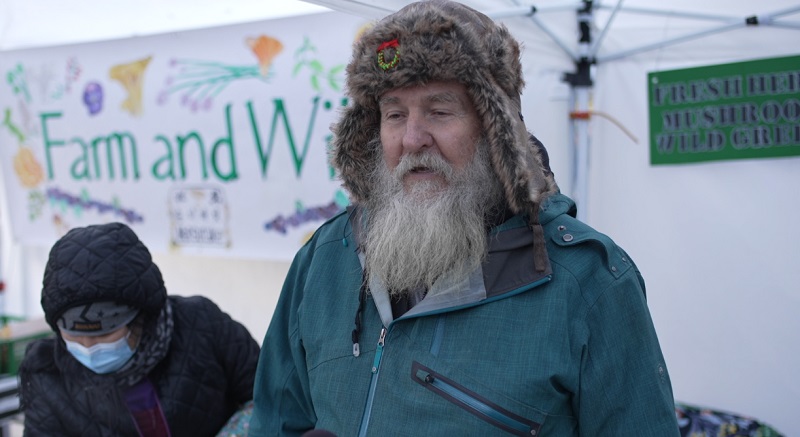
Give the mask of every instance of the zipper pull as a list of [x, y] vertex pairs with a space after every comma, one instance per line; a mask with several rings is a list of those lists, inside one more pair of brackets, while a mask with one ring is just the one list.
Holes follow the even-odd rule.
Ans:
[[386, 328], [382, 328], [378, 342], [378, 346], [382, 347], [385, 343]]
[[385, 336], [387, 331], [386, 328], [382, 328], [380, 334], [374, 359], [372, 369], [371, 369], [373, 374], [377, 373], [379, 364], [380, 364], [383, 349], [385, 342]]

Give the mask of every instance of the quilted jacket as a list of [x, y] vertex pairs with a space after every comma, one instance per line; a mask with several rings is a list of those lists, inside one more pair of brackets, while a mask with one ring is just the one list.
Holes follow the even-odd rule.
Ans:
[[[234, 320], [210, 300], [199, 296], [190, 297], [166, 296], [161, 275], [146, 249], [129, 228], [119, 224], [111, 224], [76, 238], [68, 236], [54, 245], [45, 273], [42, 302], [48, 321], [52, 326], [66, 308], [81, 301], [90, 301], [114, 293], [122, 300], [157, 316], [168, 300], [172, 308], [173, 330], [168, 353], [148, 375], [155, 388], [172, 436], [214, 436], [239, 407], [251, 399], [259, 346], [244, 326]], [[73, 358], [58, 335], [54, 338], [35, 341], [28, 348], [20, 369], [20, 395], [25, 418], [24, 436], [138, 436], [138, 431], [121, 397], [124, 390], [112, 375], [96, 375]], [[145, 329], [155, 329], [156, 323], [145, 324]]]

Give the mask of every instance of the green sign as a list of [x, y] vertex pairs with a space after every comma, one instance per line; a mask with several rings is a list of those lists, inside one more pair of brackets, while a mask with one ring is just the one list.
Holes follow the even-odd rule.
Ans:
[[800, 55], [693, 68], [648, 73], [648, 82], [651, 164], [656, 165], [722, 160], [783, 157], [800, 155]]

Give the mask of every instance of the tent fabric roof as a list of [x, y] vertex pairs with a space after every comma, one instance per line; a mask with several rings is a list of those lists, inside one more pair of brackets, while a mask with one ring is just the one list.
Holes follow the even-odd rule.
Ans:
[[[371, 18], [378, 18], [407, 4], [410, 0], [230, 0], [223, 2], [212, 0], [116, 0], [112, 2], [93, 0], [3, 0], [0, 4], [0, 51], [122, 38], [224, 25], [324, 11], [333, 9]], [[744, 0], [672, 0], [666, 4], [657, 0], [593, 1], [596, 11], [595, 23], [598, 27], [594, 33], [598, 36], [616, 8], [620, 6], [620, 12], [615, 14], [598, 54], [602, 56], [706, 28], [728, 25], [742, 27], [746, 17], [757, 17], [759, 23], [800, 30], [800, 3], [796, 0], [767, 0], [756, 2]], [[572, 56], [577, 53], [574, 42], [576, 33], [575, 12], [581, 0], [462, 0], [467, 4], [495, 18], [501, 18], [519, 33], [519, 37], [528, 41], [532, 32], [542, 37], [542, 27], [569, 46]], [[750, 47], [757, 47], [764, 42], [757, 38], [746, 43]], [[625, 38], [626, 32], [636, 32], [636, 38]], [[528, 12], [530, 16], [520, 16], [522, 10]], [[547, 43], [552, 45], [552, 38], [547, 37]], [[663, 12], [656, 16], [653, 11]]]
[[[703, 32], [710, 36], [702, 47], [702, 57], [714, 52], [715, 47], [729, 46], [726, 35], [722, 37], [720, 45], [713, 42], [718, 31], [748, 32], [747, 19], [760, 25], [785, 29], [787, 38], [797, 38], [796, 31], [800, 30], [800, 3], [796, 0], [766, 0], [758, 2], [743, 0], [672, 0], [667, 3], [655, 0], [615, 0], [611, 1], [594, 1], [594, 26], [592, 33], [597, 45], [593, 58], [599, 61], [614, 58], [633, 49], [662, 44], [666, 41]], [[552, 46], [554, 41], [561, 43], [561, 50], [574, 60], [583, 55], [577, 47], [576, 11], [583, 6], [581, 0], [461, 0], [466, 4], [494, 18], [502, 19], [516, 35], [528, 45]], [[408, 4], [411, 0], [304, 0], [329, 8], [372, 18], [379, 18]], [[773, 34], [761, 36], [751, 31], [738, 51], [749, 52], [775, 42]], [[677, 58], [692, 57], [692, 53], [671, 52]], [[654, 56], [670, 56], [654, 49]]]
[[218, 26], [327, 11], [327, 8], [298, 0], [141, 0], [1, 0], [0, 5], [0, 51], [125, 38]]

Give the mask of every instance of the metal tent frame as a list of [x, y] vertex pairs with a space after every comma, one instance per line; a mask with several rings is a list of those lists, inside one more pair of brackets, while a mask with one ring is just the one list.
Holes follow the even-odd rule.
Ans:
[[[688, 12], [664, 9], [623, 6], [623, 0], [617, 0], [613, 7], [591, 0], [578, 0], [538, 7], [534, 5], [524, 5], [518, 0], [511, 0], [516, 4], [501, 10], [483, 11], [487, 16], [499, 20], [518, 17], [526, 17], [569, 57], [575, 67], [575, 71], [565, 73], [561, 79], [570, 85], [570, 120], [569, 143], [573, 145], [572, 186], [572, 195], [578, 206], [578, 218], [586, 222], [589, 186], [588, 179], [590, 164], [590, 145], [589, 125], [593, 115], [606, 116], [590, 109], [590, 100], [593, 83], [593, 72], [596, 65], [629, 57], [641, 53], [717, 34], [747, 27], [768, 26], [800, 30], [800, 22], [784, 20], [786, 16], [800, 12], [800, 4], [787, 8], [759, 15], [737, 16]], [[707, 27], [678, 36], [602, 55], [598, 54], [602, 44], [618, 14], [623, 13], [651, 15], [702, 21], [707, 23]], [[380, 18], [397, 10], [361, 0], [302, 0], [332, 9], [369, 18]], [[570, 45], [539, 17], [542, 12], [572, 10], [576, 12], [578, 32], [577, 50], [573, 50]], [[610, 14], [596, 37], [592, 32], [596, 27], [594, 21], [599, 10], [609, 10]], [[405, 4], [411, 2], [405, 1], [396, 4]]]

